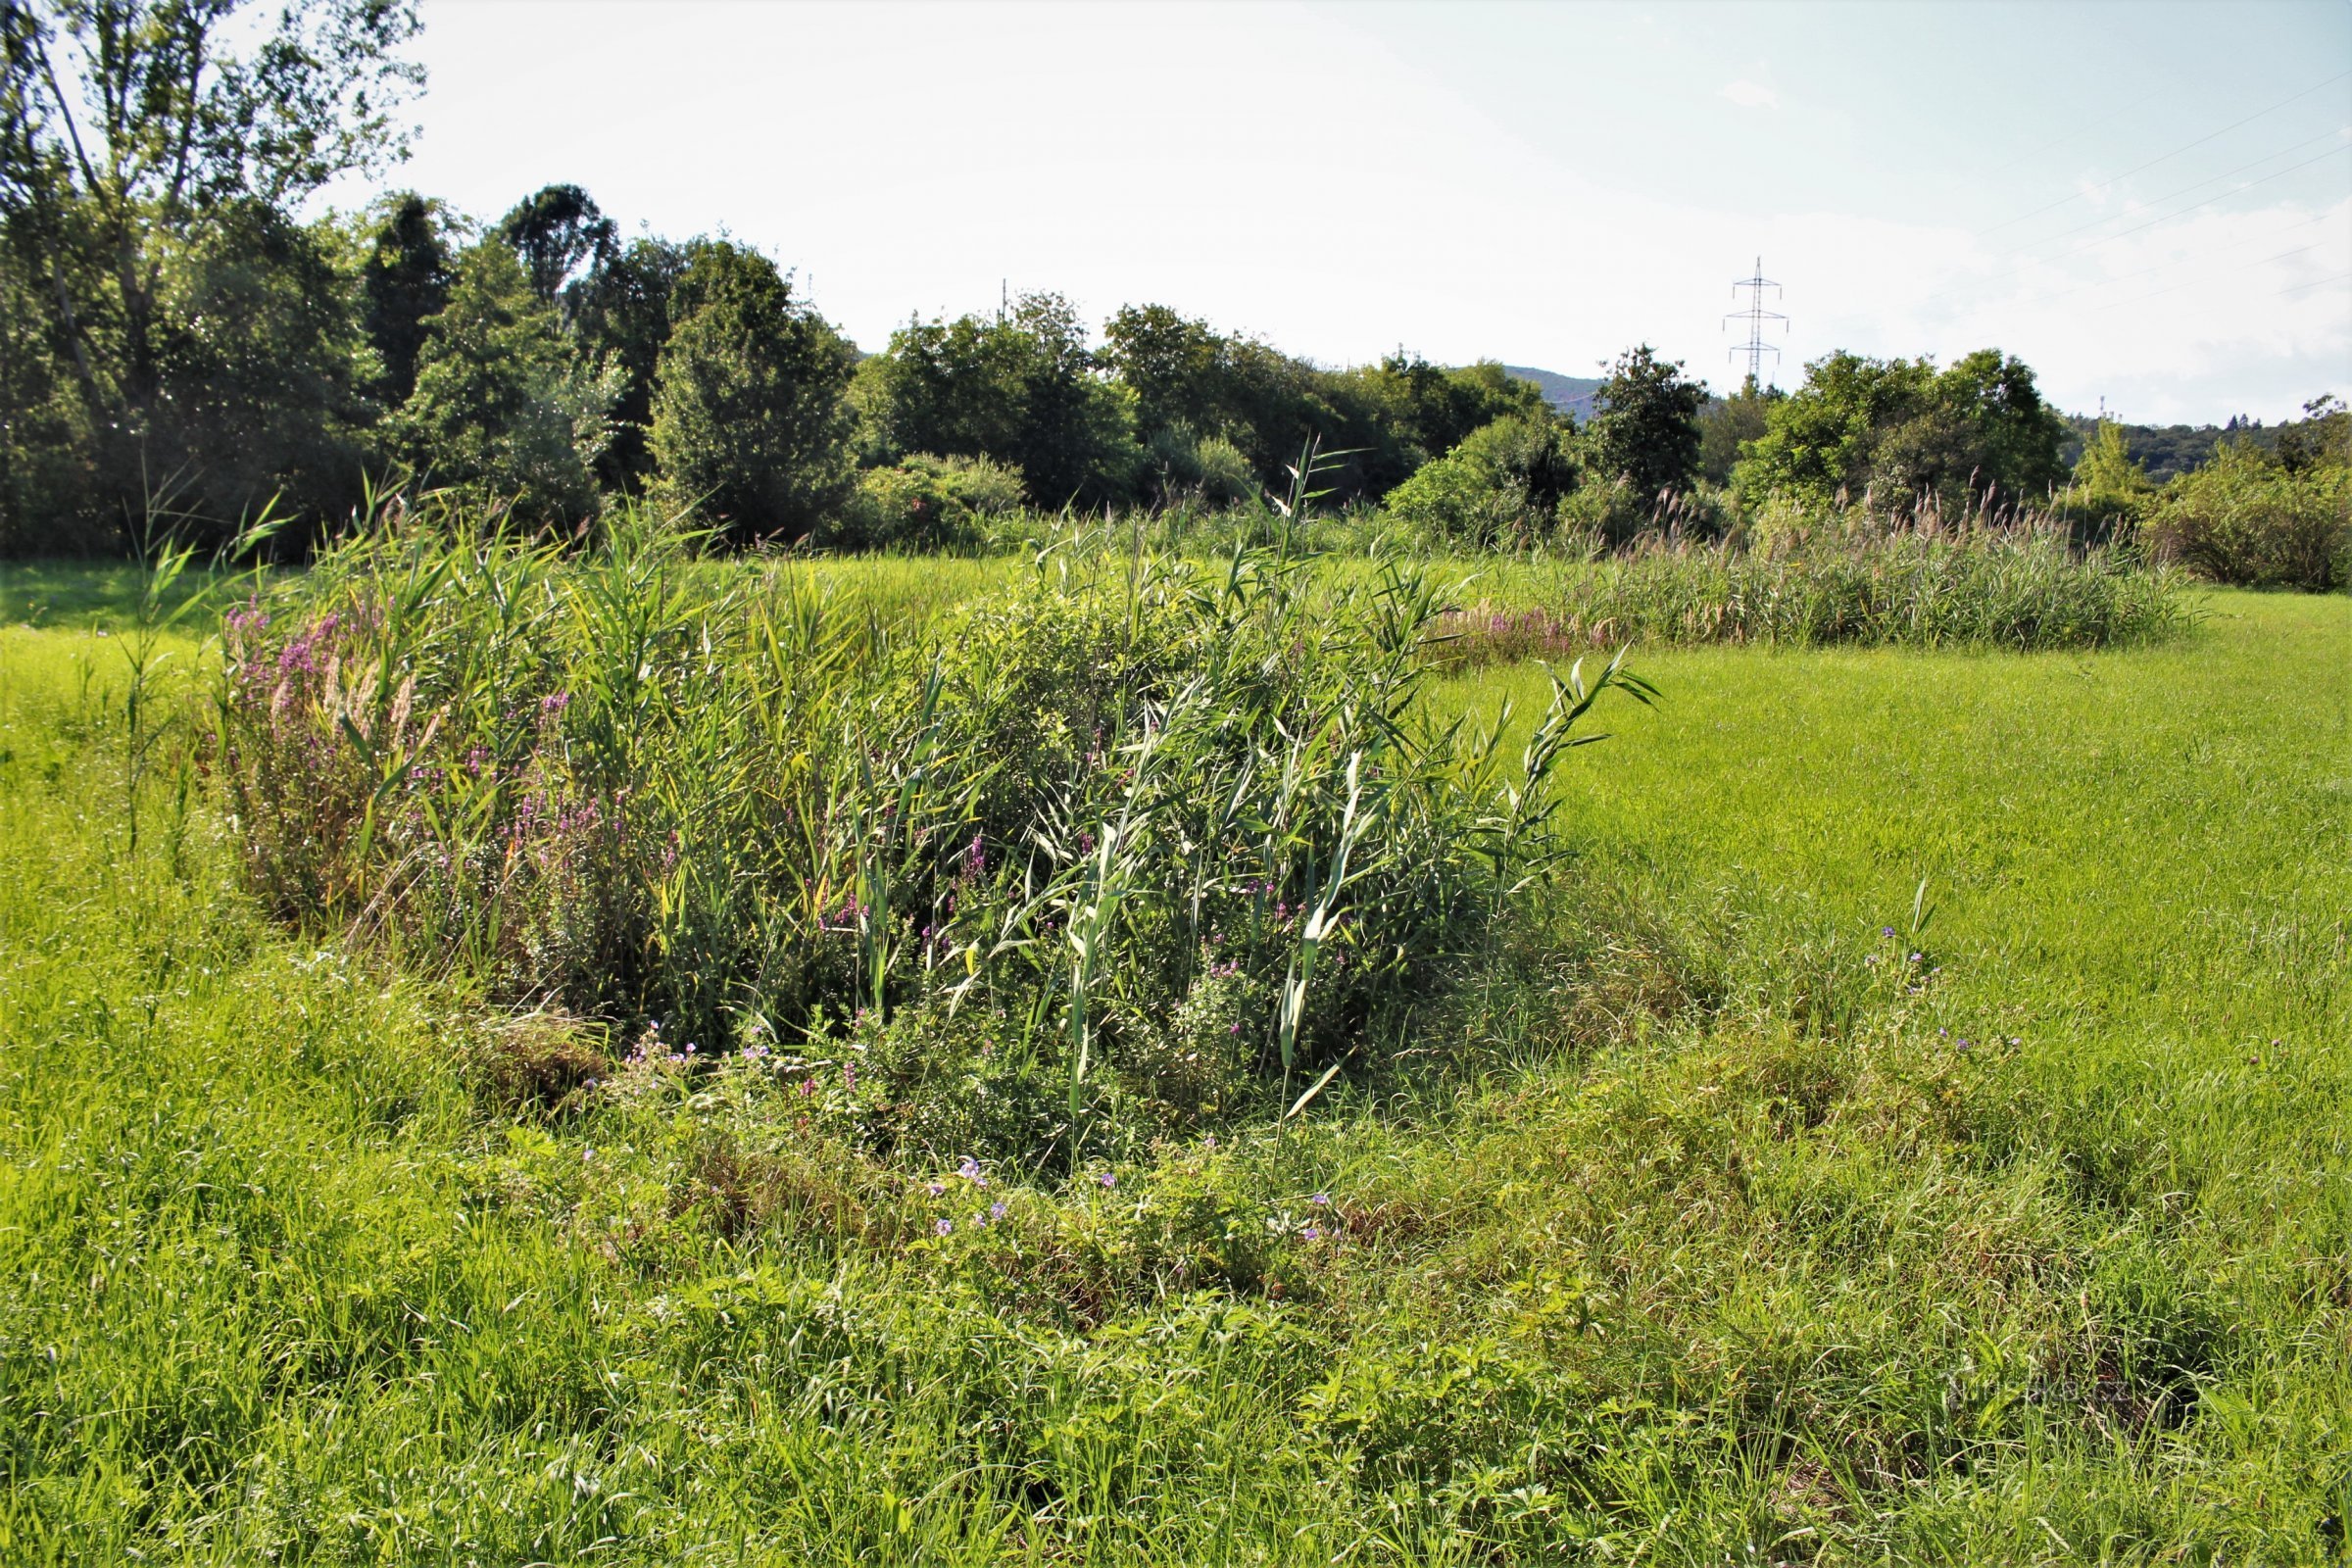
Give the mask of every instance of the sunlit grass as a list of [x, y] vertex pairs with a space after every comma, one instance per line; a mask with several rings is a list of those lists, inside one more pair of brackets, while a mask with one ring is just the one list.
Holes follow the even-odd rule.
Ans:
[[[2090, 655], [1660, 649], [1639, 657], [1665, 701], [1620, 708], [1559, 778], [1576, 859], [1543, 921], [1500, 934], [1479, 979], [1431, 1003], [1396, 1076], [1335, 1090], [1280, 1137], [1237, 1129], [1056, 1183], [886, 1167], [796, 1139], [738, 1074], [662, 1075], [564, 1116], [514, 1112], [497, 1093], [500, 1029], [466, 998], [270, 927], [238, 892], [229, 839], [200, 810], [174, 875], [161, 835], [129, 857], [119, 801], [121, 656], [110, 637], [0, 628], [0, 1559], [148, 1560], [1103, 1561], [2320, 1560], [2352, 1465], [2352, 1060], [2346, 913], [2352, 906], [2352, 605], [2221, 593], [2185, 639]], [[1442, 685], [1435, 703], [1541, 710], [1542, 672], [1516, 667]], [[866, 564], [914, 613], [955, 579]], [[1247, 1241], [1256, 1272], [1213, 1274]]]

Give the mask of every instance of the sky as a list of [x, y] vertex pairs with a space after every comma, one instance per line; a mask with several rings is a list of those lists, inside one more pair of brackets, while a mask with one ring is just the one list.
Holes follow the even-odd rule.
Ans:
[[2059, 407], [2151, 422], [2290, 417], [2320, 392], [2352, 395], [2352, 4], [2346, 0], [1740, 4], [1316, 3], [804, 4], [425, 0], [413, 156], [371, 188], [414, 187], [486, 220], [550, 181], [582, 184], [627, 233], [727, 233], [772, 256], [820, 311], [867, 350], [911, 317], [994, 310], [1004, 289], [1063, 292], [1098, 325], [1123, 303], [1157, 302], [1333, 366], [1403, 349], [1446, 364], [1488, 359], [1589, 376], [1626, 346], [1646, 341], [1719, 387], [1738, 385], [1734, 282], [1763, 266], [1782, 386], [1830, 350], [1948, 359], [1989, 345], [2026, 359]]

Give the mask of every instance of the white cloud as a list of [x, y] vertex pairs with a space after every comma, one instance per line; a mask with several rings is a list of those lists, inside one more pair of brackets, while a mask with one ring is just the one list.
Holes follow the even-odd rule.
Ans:
[[1780, 103], [1777, 93], [1767, 86], [1743, 78], [1732, 81], [1721, 88], [1718, 95], [1743, 108], [1779, 109]]

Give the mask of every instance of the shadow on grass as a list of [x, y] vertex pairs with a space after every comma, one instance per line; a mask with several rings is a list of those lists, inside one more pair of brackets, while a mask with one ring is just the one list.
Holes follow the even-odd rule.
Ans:
[[[142, 583], [140, 568], [126, 562], [53, 561], [49, 562], [0, 562], [0, 625], [21, 623], [42, 628], [121, 630], [134, 620]], [[251, 587], [251, 573], [242, 571], [203, 570], [192, 568], [170, 588], [167, 609], [192, 603], [200, 619], [208, 612], [216, 613]]]

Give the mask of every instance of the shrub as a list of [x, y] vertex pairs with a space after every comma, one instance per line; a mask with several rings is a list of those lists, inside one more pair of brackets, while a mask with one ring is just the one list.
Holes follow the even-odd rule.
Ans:
[[2226, 444], [2210, 465], [2177, 478], [2155, 502], [2143, 529], [2150, 551], [2216, 581], [2245, 586], [2297, 588], [2325, 592], [2352, 584], [2352, 466], [2319, 463], [2294, 471], [2244, 447]]
[[1577, 469], [1568, 439], [1571, 431], [1546, 416], [1500, 418], [1481, 427], [1444, 457], [1425, 465], [1387, 498], [1389, 513], [1433, 540], [1483, 548], [1535, 543], [1552, 533], [1560, 502], [1577, 484]]
[[984, 519], [1018, 510], [1022, 503], [1022, 480], [1018, 468], [987, 459], [911, 454], [892, 466], [868, 469], [858, 477], [857, 491], [839, 518], [818, 532], [824, 543], [859, 549], [942, 550], [977, 544]]
[[1198, 503], [1214, 509], [1255, 500], [1259, 492], [1256, 471], [1247, 456], [1232, 442], [1220, 436], [1200, 438], [1189, 426], [1177, 425], [1156, 431], [1145, 447], [1150, 467], [1157, 473], [1162, 504]]

